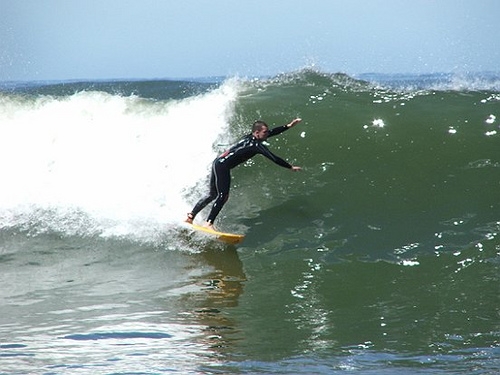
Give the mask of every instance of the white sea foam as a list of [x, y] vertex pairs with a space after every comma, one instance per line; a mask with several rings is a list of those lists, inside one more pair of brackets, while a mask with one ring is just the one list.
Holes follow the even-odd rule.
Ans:
[[99, 234], [103, 236], [150, 236], [147, 232], [179, 222], [189, 209], [188, 191], [207, 176], [209, 163], [215, 155], [213, 144], [220, 143], [227, 129], [238, 87], [237, 81], [229, 81], [211, 92], [177, 101], [159, 102], [149, 101], [133, 96], [125, 97], [98, 92], [82, 92], [66, 97], [57, 98], [45, 96], [30, 100], [24, 98], [8, 96], [0, 97], [0, 159], [2, 163], [2, 193], [0, 197], [0, 227], [35, 226], [40, 230], [55, 230], [67, 233]]

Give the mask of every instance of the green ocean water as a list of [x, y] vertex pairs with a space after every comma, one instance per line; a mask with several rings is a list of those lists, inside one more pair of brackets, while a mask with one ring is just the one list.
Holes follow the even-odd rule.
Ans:
[[[368, 75], [356, 78], [307, 70], [270, 78], [191, 81], [155, 81], [12, 84], [0, 91], [1, 132], [4, 184], [0, 207], [0, 343], [0, 374], [167, 374], [341, 374], [494, 374], [500, 370], [499, 262], [500, 248], [500, 143], [498, 78], [442, 76], [409, 77]], [[294, 174], [258, 156], [232, 171], [231, 197], [219, 217], [218, 227], [247, 234], [239, 247], [223, 245], [186, 229], [181, 222], [191, 205], [205, 192], [211, 159], [248, 131], [253, 120], [262, 119], [272, 126], [281, 125], [296, 117], [304, 119], [298, 126], [268, 141], [271, 150], [304, 170]]]

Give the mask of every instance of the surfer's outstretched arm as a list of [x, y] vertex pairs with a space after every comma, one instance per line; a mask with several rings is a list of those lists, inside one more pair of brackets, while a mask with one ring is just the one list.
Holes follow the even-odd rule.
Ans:
[[270, 137], [275, 136], [293, 127], [298, 124], [301, 120], [300, 118], [296, 118], [289, 123], [285, 125], [279, 126], [269, 130], [267, 135]]

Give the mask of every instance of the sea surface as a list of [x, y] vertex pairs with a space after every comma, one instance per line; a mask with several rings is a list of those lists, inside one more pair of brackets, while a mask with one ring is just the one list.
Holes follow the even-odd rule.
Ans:
[[[307, 69], [264, 78], [226, 78], [76, 82], [3, 82], [0, 86], [0, 375], [114, 374], [498, 374], [500, 369], [500, 74], [489, 73], [469, 75], [439, 74], [420, 76], [366, 74], [354, 77]], [[267, 142], [272, 151], [304, 170], [295, 174], [258, 155], [232, 171], [231, 197], [218, 218], [219, 229], [247, 234], [239, 246], [226, 245], [191, 230], [183, 223], [186, 214], [206, 191], [211, 160], [250, 129], [251, 123], [260, 118], [272, 126], [284, 125], [297, 116], [303, 122]], [[204, 210], [197, 219], [203, 221], [208, 212]]]

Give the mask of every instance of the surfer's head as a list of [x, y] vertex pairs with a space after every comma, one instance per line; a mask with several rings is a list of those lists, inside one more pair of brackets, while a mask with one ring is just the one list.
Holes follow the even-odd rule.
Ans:
[[268, 126], [265, 122], [261, 121], [257, 121], [253, 124], [252, 128], [252, 132], [253, 136], [259, 140], [265, 140], [268, 138], [269, 134], [269, 130]]

